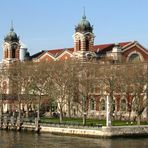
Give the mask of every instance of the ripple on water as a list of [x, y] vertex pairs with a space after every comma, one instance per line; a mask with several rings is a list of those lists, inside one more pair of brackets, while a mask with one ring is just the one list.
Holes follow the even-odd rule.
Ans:
[[37, 134], [29, 132], [22, 132], [4, 131], [0, 131], [0, 148], [140, 148], [148, 148], [148, 138], [142, 138], [138, 139], [132, 138], [128, 138], [108, 139], [102, 139], [84, 138], [76, 137], [64, 136], [60, 136], [49, 134]]

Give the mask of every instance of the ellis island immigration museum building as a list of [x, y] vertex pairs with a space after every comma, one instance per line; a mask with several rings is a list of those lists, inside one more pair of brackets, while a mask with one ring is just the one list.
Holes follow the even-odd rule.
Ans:
[[[73, 37], [74, 46], [69, 48], [64, 48], [48, 50], [42, 50], [38, 52], [33, 55], [30, 54], [26, 46], [21, 42], [12, 25], [9, 33], [5, 36], [3, 44], [3, 56], [1, 64], [1, 69], [11, 69], [11, 65], [14, 63], [21, 62], [23, 63], [29, 61], [33, 63], [37, 63], [45, 62], [50, 63], [62, 61], [64, 63], [69, 60], [73, 60], [80, 65], [94, 63], [94, 69], [98, 70], [102, 68], [102, 74], [108, 71], [105, 70], [112, 69], [116, 69], [120, 65], [124, 67], [129, 67], [135, 65], [145, 65], [145, 69], [147, 69], [148, 50], [144, 47], [137, 41], [130, 41], [126, 42], [114, 43], [98, 44], [94, 45], [95, 34], [93, 28], [93, 27], [84, 14], [81, 19], [79, 23], [75, 27], [75, 31]], [[99, 85], [102, 89], [107, 87], [105, 85], [101, 86], [102, 83], [100, 82], [98, 86], [92, 86], [92, 90], [87, 90], [88, 95], [86, 101], [86, 106], [85, 113], [88, 118], [97, 118], [104, 119], [106, 115], [106, 96], [110, 93], [105, 90], [101, 91], [105, 94], [102, 97], [100, 94], [100, 88], [98, 89]], [[134, 99], [135, 95], [134, 96], [135, 88], [127, 94], [128, 88], [123, 91], [113, 91], [112, 103], [113, 109], [112, 115], [124, 120], [128, 117], [130, 109], [131, 119], [135, 119], [136, 115], [135, 111], [131, 107], [131, 103]], [[15, 112], [18, 110], [17, 100], [17, 96], [13, 92], [13, 86], [9, 77], [9, 76], [4, 75], [1, 82], [2, 91], [1, 92], [2, 96], [1, 100], [3, 99], [2, 105], [2, 109], [4, 113]], [[71, 116], [81, 116], [82, 112], [80, 108], [80, 103], [75, 104], [71, 109]], [[145, 90], [148, 83], [143, 85], [143, 91], [139, 94], [142, 96], [143, 100], [147, 99]], [[26, 111], [26, 103], [20, 100], [20, 106], [21, 110]], [[145, 119], [147, 118], [147, 107], [142, 110], [142, 118]], [[63, 106], [63, 111], [65, 116], [67, 116], [68, 108], [66, 102]], [[35, 110], [36, 101], [29, 103], [30, 107], [29, 110]], [[58, 108], [59, 102], [57, 101], [56, 105], [52, 108], [54, 112], [60, 112]], [[44, 98], [41, 104], [47, 104], [47, 100]], [[23, 93], [21, 93], [22, 99], [23, 101]], [[126, 77], [126, 73], [122, 76]], [[84, 89], [79, 85], [82, 90]], [[92, 70], [93, 68], [92, 64], [91, 66]], [[75, 96], [79, 97], [77, 94]], [[32, 95], [33, 98], [33, 92]], [[44, 93], [41, 94], [44, 95]]]

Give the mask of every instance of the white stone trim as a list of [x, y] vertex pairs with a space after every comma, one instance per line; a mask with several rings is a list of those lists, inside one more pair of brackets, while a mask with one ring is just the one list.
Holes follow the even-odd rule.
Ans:
[[132, 48], [135, 46], [142, 50], [144, 53], [148, 55], [148, 52], [147, 52], [144, 50], [145, 48], [137, 42], [131, 46], [127, 47], [128, 48], [123, 49], [122, 53], [123, 51], [123, 53]]
[[60, 54], [60, 55], [56, 57], [56, 60], [58, 60], [63, 56], [66, 54], [69, 54], [71, 58], [72, 56], [73, 58], [73, 54], [67, 50], [65, 50], [65, 51]]
[[136, 41], [132, 41], [122, 47], [123, 50], [132, 45], [133, 43], [134, 45]]
[[38, 58], [39, 60], [44, 58], [45, 56], [49, 56], [50, 57], [54, 60], [55, 60], [54, 56], [53, 56], [47, 52], [46, 52], [43, 54]]
[[35, 58], [33, 58], [34, 63], [35, 62], [39, 62], [40, 60], [41, 59], [47, 55], [53, 59], [54, 61], [55, 59], [55, 57], [51, 54], [47, 52], [49, 51], [46, 51], [42, 53], [39, 57]]
[[81, 41], [85, 39], [83, 38], [87, 35], [91, 35], [91, 38], [95, 39], [93, 38], [95, 38], [94, 34], [89, 32], [84, 33], [80, 33], [79, 32], [75, 33], [72, 37], [74, 38], [74, 41], [81, 40]]
[[134, 51], [129, 54], [128, 54], [126, 62], [127, 61], [128, 62], [132, 54], [138, 54], [140, 58], [140, 59], [143, 63], [144, 59], [141, 53], [136, 51], [137, 50]]

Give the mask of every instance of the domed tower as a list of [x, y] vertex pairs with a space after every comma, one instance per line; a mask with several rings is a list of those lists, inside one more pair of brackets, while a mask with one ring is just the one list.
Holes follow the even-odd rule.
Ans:
[[87, 19], [86, 20], [85, 11], [84, 14], [82, 17], [82, 19], [75, 28], [75, 34], [73, 35], [74, 41], [74, 55], [76, 58], [80, 58], [85, 59], [89, 54], [89, 58], [91, 55], [92, 57], [94, 53], [92, 49], [94, 44], [94, 37], [95, 37], [93, 33], [93, 27]]
[[19, 38], [15, 32], [14, 31], [13, 24], [10, 29], [10, 31], [6, 36], [4, 39], [3, 49], [4, 53], [3, 58], [4, 61], [12, 61], [19, 60], [19, 56], [20, 48]]

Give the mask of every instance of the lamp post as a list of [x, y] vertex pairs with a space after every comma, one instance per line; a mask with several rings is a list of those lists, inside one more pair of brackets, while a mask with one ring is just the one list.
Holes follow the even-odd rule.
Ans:
[[110, 112], [110, 105], [109, 96], [107, 94], [106, 103], [106, 125], [107, 127], [111, 126]]

